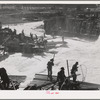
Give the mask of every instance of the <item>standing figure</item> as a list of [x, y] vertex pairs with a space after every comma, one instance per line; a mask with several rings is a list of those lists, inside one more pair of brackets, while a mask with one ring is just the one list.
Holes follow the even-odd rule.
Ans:
[[13, 34], [14, 35], [16, 35], [16, 29], [14, 29]]
[[10, 83], [9, 78], [8, 76], [5, 68], [0, 68], [0, 75], [1, 79], [4, 89], [8, 89], [9, 87], [9, 81]]
[[50, 60], [47, 64], [48, 76], [52, 82], [52, 66], [54, 66], [54, 59], [50, 59]]
[[57, 77], [57, 81], [59, 86], [59, 90], [61, 90], [61, 87], [64, 81], [65, 81], [66, 75], [65, 77], [64, 67], [61, 67], [61, 70], [58, 72]]
[[33, 43], [34, 43], [34, 38], [32, 33], [30, 33], [30, 36]]
[[55, 36], [54, 32], [52, 32], [53, 40], [55, 37]]
[[24, 29], [23, 31], [22, 29], [22, 33], [20, 35], [21, 41], [24, 41], [25, 39]]
[[38, 37], [35, 33], [36, 42], [38, 39]]
[[64, 43], [64, 34], [62, 37], [62, 43]]
[[24, 34], [24, 30], [22, 30], [22, 34]]
[[72, 66], [71, 73], [71, 74], [73, 78], [73, 82], [76, 82], [77, 77], [76, 72], [77, 70], [78, 72], [78, 62], [77, 62]]

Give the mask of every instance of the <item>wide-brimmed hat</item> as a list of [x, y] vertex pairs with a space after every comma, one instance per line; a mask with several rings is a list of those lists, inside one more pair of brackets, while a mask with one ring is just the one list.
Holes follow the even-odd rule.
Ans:
[[51, 60], [50, 58], [50, 61], [54, 61], [53, 57]]

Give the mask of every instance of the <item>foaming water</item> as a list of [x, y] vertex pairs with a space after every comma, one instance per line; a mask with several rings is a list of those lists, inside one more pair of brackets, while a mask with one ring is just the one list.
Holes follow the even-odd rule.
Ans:
[[[53, 68], [53, 74], [56, 75], [57, 75], [57, 73], [60, 69], [61, 66], [65, 67], [65, 72], [66, 76], [68, 75], [67, 71], [67, 67], [66, 60], [68, 60], [69, 64], [69, 69], [71, 69], [72, 65], [77, 61], [80, 63], [78, 64], [82, 66], [82, 69], [79, 65], [79, 73], [81, 73], [81, 77], [80, 75], [81, 81], [83, 76], [82, 73], [82, 71], [83, 70], [85, 78], [85, 81], [90, 82], [96, 83], [100, 84], [100, 79], [99, 81], [100, 75], [100, 36], [97, 41], [89, 42], [85, 41], [82, 41], [78, 39], [71, 39], [65, 38], [65, 41], [67, 44], [63, 46], [62, 44], [61, 43], [62, 39], [60, 36], [54, 39], [49, 40], [57, 43], [56, 48], [49, 49], [50, 53], [45, 52], [44, 55], [42, 54], [37, 55], [33, 53], [31, 57], [25, 56], [24, 56], [20, 53], [16, 53], [12, 55], [11, 55], [6, 59], [0, 62], [0, 66], [5, 67], [7, 70], [8, 74], [17, 75], [25, 75], [27, 76], [26, 83], [22, 84], [25, 85], [27, 85], [33, 79], [35, 74], [40, 72], [43, 73], [47, 74], [47, 63], [53, 56], [53, 54], [51, 52], [57, 52], [55, 56], [54, 64], [55, 62], [55, 64]], [[41, 22], [37, 22], [14, 25], [8, 26], [13, 29], [15, 28], [19, 34], [24, 28], [24, 31], [27, 36], [29, 36], [30, 32], [34, 34], [41, 35], [43, 35], [44, 31], [43, 29], [35, 28], [44, 24], [43, 23], [41, 20]], [[62, 46], [60, 46], [61, 44]]]
[[44, 30], [42, 29], [37, 29], [38, 26], [44, 25], [43, 21], [38, 21], [40, 22], [31, 22], [27, 23], [15, 24], [17, 25], [13, 24], [9, 25], [10, 26], [6, 25], [3, 25], [3, 28], [8, 27], [12, 29], [12, 30], [16, 29], [17, 30], [17, 34], [21, 33], [23, 29], [26, 36], [30, 36], [30, 33], [34, 35], [35, 34], [36, 34], [40, 35], [44, 33]]

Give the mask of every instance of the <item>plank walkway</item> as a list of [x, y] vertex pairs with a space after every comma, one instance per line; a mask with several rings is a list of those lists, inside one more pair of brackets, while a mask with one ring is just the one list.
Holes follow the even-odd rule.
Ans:
[[[31, 84], [27, 84], [29, 85], [25, 88], [30, 87], [31, 87], [35, 85], [36, 84], [38, 88], [44, 88], [45, 86], [45, 90], [47, 88], [48, 90], [48, 87], [52, 87], [56, 82], [57, 78], [57, 76], [51, 76], [53, 77], [53, 81], [52, 82], [50, 81], [49, 80], [47, 75], [41, 74], [35, 74], [35, 78], [33, 79], [34, 80], [29, 83]], [[100, 88], [100, 84], [95, 84], [87, 82], [80, 82], [81, 84], [80, 83], [81, 90], [99, 90]]]
[[26, 76], [14, 75], [9, 75], [9, 79], [13, 80], [11, 81], [17, 81], [15, 82], [21, 83], [25, 81], [26, 77]]

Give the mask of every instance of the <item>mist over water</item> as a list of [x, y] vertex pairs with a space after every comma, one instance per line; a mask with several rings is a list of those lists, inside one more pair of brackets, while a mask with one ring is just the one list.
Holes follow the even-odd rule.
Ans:
[[[26, 82], [24, 85], [28, 83], [33, 79], [35, 74], [40, 72], [46, 74], [47, 74], [47, 69], [46, 71], [47, 66], [47, 62], [53, 57], [53, 53], [49, 53], [52, 52], [56, 52], [55, 57], [54, 63], [55, 63], [54, 67], [53, 68], [53, 74], [56, 75], [57, 75], [57, 73], [60, 69], [61, 66], [65, 67], [65, 72], [67, 77], [67, 69], [66, 60], [68, 60], [69, 64], [69, 69], [71, 69], [72, 65], [77, 61], [80, 63], [78, 64], [82, 66], [82, 69], [79, 65], [79, 69], [78, 73], [81, 73], [80, 77], [79, 75], [78, 78], [78, 79], [82, 80], [83, 75], [82, 74], [82, 71], [83, 70], [86, 82], [91, 82], [100, 84], [100, 37], [95, 41], [82, 41], [82, 40], [77, 38], [77, 39], [65, 37], [65, 42], [67, 43], [63, 46], [61, 42], [62, 42], [62, 40], [60, 36], [54, 39], [51, 38], [48, 42], [58, 42], [55, 46], [55, 48], [50, 48], [48, 52], [44, 52], [44, 54], [39, 55], [35, 54], [29, 55], [24, 55], [20, 53], [16, 53], [11, 55], [6, 59], [0, 62], [0, 66], [3, 67], [5, 67], [7, 70], [8, 74], [15, 75], [26, 75], [27, 77]], [[42, 35], [43, 35], [44, 31], [43, 29], [35, 28], [44, 24], [43, 23], [42, 21], [40, 22], [27, 23], [23, 24], [13, 25], [10, 26], [9, 24], [9, 28], [14, 29], [14, 27], [17, 31], [17, 33], [21, 33], [21, 32], [24, 28], [25, 35], [29, 36], [30, 32], [33, 34]], [[4, 25], [3, 27], [5, 27]], [[48, 35], [47, 37], [49, 37]]]

